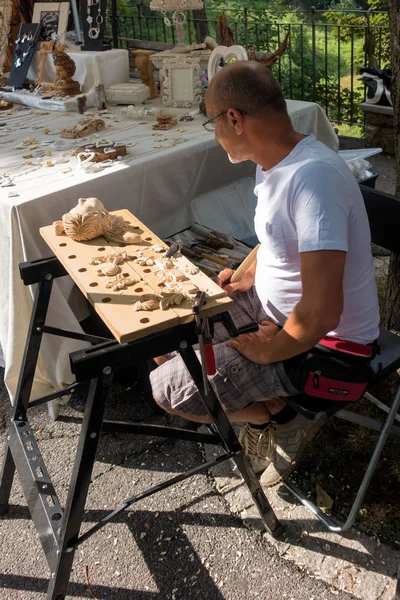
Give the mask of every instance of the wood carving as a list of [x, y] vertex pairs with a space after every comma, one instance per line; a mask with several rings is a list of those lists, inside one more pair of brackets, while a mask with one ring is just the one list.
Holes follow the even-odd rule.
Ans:
[[158, 98], [157, 88], [153, 72], [153, 65], [149, 57], [155, 53], [151, 50], [143, 50], [139, 49], [137, 50], [133, 50], [132, 54], [135, 58], [135, 64], [140, 72], [141, 82], [150, 88], [150, 99]]
[[81, 153], [89, 152], [95, 155], [91, 158], [91, 162], [101, 162], [109, 159], [113, 160], [120, 156], [124, 156], [127, 152], [126, 145], [109, 146], [107, 145], [96, 146], [95, 144], [91, 144], [80, 147], [74, 151], [74, 155]]
[[163, 62], [163, 66], [160, 72], [163, 88], [162, 103], [166, 106], [186, 108], [198, 107], [202, 99], [202, 90], [200, 78], [201, 73], [200, 58], [190, 56], [183, 54], [176, 54], [169, 58], [165, 58]]
[[252, 51], [250, 55], [250, 60], [254, 60], [261, 63], [266, 67], [270, 68], [276, 63], [286, 50], [289, 38], [290, 33], [288, 32], [279, 47], [278, 50], [273, 53], [264, 53], [256, 52], [254, 45]]
[[235, 44], [234, 37], [234, 33], [232, 29], [228, 25], [226, 16], [224, 11], [218, 16], [217, 29], [217, 38], [220, 45], [229, 47]]
[[114, 243], [135, 244], [140, 243], [142, 239], [129, 224], [120, 217], [112, 214], [107, 211], [101, 201], [96, 198], [79, 198], [78, 205], [62, 216], [62, 220], [53, 223], [54, 231], [57, 236], [65, 234], [73, 239], [77, 241], [87, 241], [102, 236], [108, 241]]
[[90, 117], [84, 117], [79, 120], [74, 127], [70, 128], [65, 128], [61, 130], [60, 135], [63, 138], [67, 138], [71, 139], [84, 137], [90, 135], [95, 132], [102, 130], [105, 126], [105, 122], [101, 119], [94, 119]]
[[45, 63], [48, 55], [52, 53], [54, 48], [55, 42], [54, 40], [45, 42], [41, 42], [40, 46], [39, 61], [38, 72], [38, 76], [36, 80], [36, 84], [40, 84], [43, 82], [43, 78]]
[[54, 88], [58, 95], [66, 96], [67, 95], [72, 96], [80, 94], [80, 86], [78, 82], [73, 80], [72, 77], [75, 73], [76, 69], [75, 63], [69, 55], [64, 52], [64, 46], [56, 41], [52, 53], [56, 72]]
[[166, 115], [159, 115], [157, 118], [157, 123], [153, 124], [152, 129], [155, 130], [168, 130], [177, 124], [177, 120], [173, 117], [173, 115], [168, 114]]
[[0, 12], [0, 78], [4, 72], [4, 66], [6, 61], [9, 41], [9, 35], [10, 31], [12, 14], [13, 10], [13, 4], [12, 0], [3, 0], [2, 5]]

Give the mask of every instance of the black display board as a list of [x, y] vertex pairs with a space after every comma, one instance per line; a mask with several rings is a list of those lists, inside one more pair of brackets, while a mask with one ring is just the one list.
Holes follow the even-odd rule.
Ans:
[[85, 51], [102, 51], [109, 48], [109, 45], [104, 45], [103, 40], [105, 31], [106, 19], [107, 0], [82, 0], [81, 5], [81, 19], [83, 26], [84, 45], [80, 48]]
[[9, 78], [7, 82], [7, 87], [22, 88], [26, 79], [29, 68], [32, 61], [39, 38], [42, 27], [41, 23], [27, 23], [25, 24], [21, 24], [18, 36], [14, 46], [13, 61]]

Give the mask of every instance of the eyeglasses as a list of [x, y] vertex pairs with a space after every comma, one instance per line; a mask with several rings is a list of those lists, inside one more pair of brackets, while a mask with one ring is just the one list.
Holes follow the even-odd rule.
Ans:
[[[213, 117], [203, 122], [202, 124], [206, 131], [214, 132], [216, 127], [215, 120], [219, 117], [224, 115], [228, 113], [229, 109], [227, 109]], [[249, 114], [245, 111], [237, 109], [240, 114], [244, 115]]]

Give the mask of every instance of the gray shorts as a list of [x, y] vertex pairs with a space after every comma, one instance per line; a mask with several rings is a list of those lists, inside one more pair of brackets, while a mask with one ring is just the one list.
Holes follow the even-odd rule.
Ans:
[[[287, 375], [282, 362], [278, 362], [264, 366], [255, 363], [242, 356], [238, 351], [226, 345], [229, 336], [222, 323], [215, 325], [214, 339], [214, 349], [217, 372], [210, 380], [226, 412], [231, 413], [238, 411], [256, 402], [264, 402], [271, 398], [288, 396], [298, 394]], [[154, 395], [158, 402], [167, 409], [170, 408], [186, 415], [201, 416], [207, 415], [202, 399], [179, 354], [172, 353], [169, 360], [151, 373], [151, 383]], [[255, 321], [259, 323], [267, 318], [254, 287], [246, 293], [237, 293], [233, 296], [234, 306], [230, 313], [236, 326], [241, 327]]]

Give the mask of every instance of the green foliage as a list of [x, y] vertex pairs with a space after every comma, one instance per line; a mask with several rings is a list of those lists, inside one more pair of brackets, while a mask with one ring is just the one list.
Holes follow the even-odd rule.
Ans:
[[[286, 33], [290, 32], [288, 48], [273, 70], [280, 83], [287, 98], [318, 102], [326, 111], [329, 118], [336, 122], [362, 123], [362, 115], [357, 107], [364, 100], [364, 87], [358, 77], [359, 69], [366, 64], [365, 55], [367, 42], [383, 66], [388, 61], [390, 53], [387, 14], [373, 13], [366, 17], [366, 13], [352, 12], [367, 2], [374, 11], [384, 9], [385, 0], [366, 0], [362, 3], [354, 0], [339, 0], [331, 2], [329, 12], [316, 12], [314, 28], [311, 11], [306, 11], [307, 2], [301, 2], [302, 10], [292, 10], [293, 3], [288, 0], [248, 0], [244, 3], [234, 0], [205, 0], [210, 35], [216, 37], [217, 16], [224, 10], [230, 27], [234, 30], [235, 42], [250, 49], [255, 45], [258, 51], [271, 52], [277, 50]], [[150, 0], [139, 3], [142, 18], [138, 20], [138, 4], [128, 0], [118, 0], [119, 14], [119, 37], [175, 42], [173, 29], [164, 25], [162, 14], [149, 10]], [[195, 27], [192, 20], [185, 29], [186, 43], [197, 41]], [[313, 0], [311, 4], [319, 8], [318, 3]], [[325, 0], [320, 3], [325, 6], [329, 3]]]

